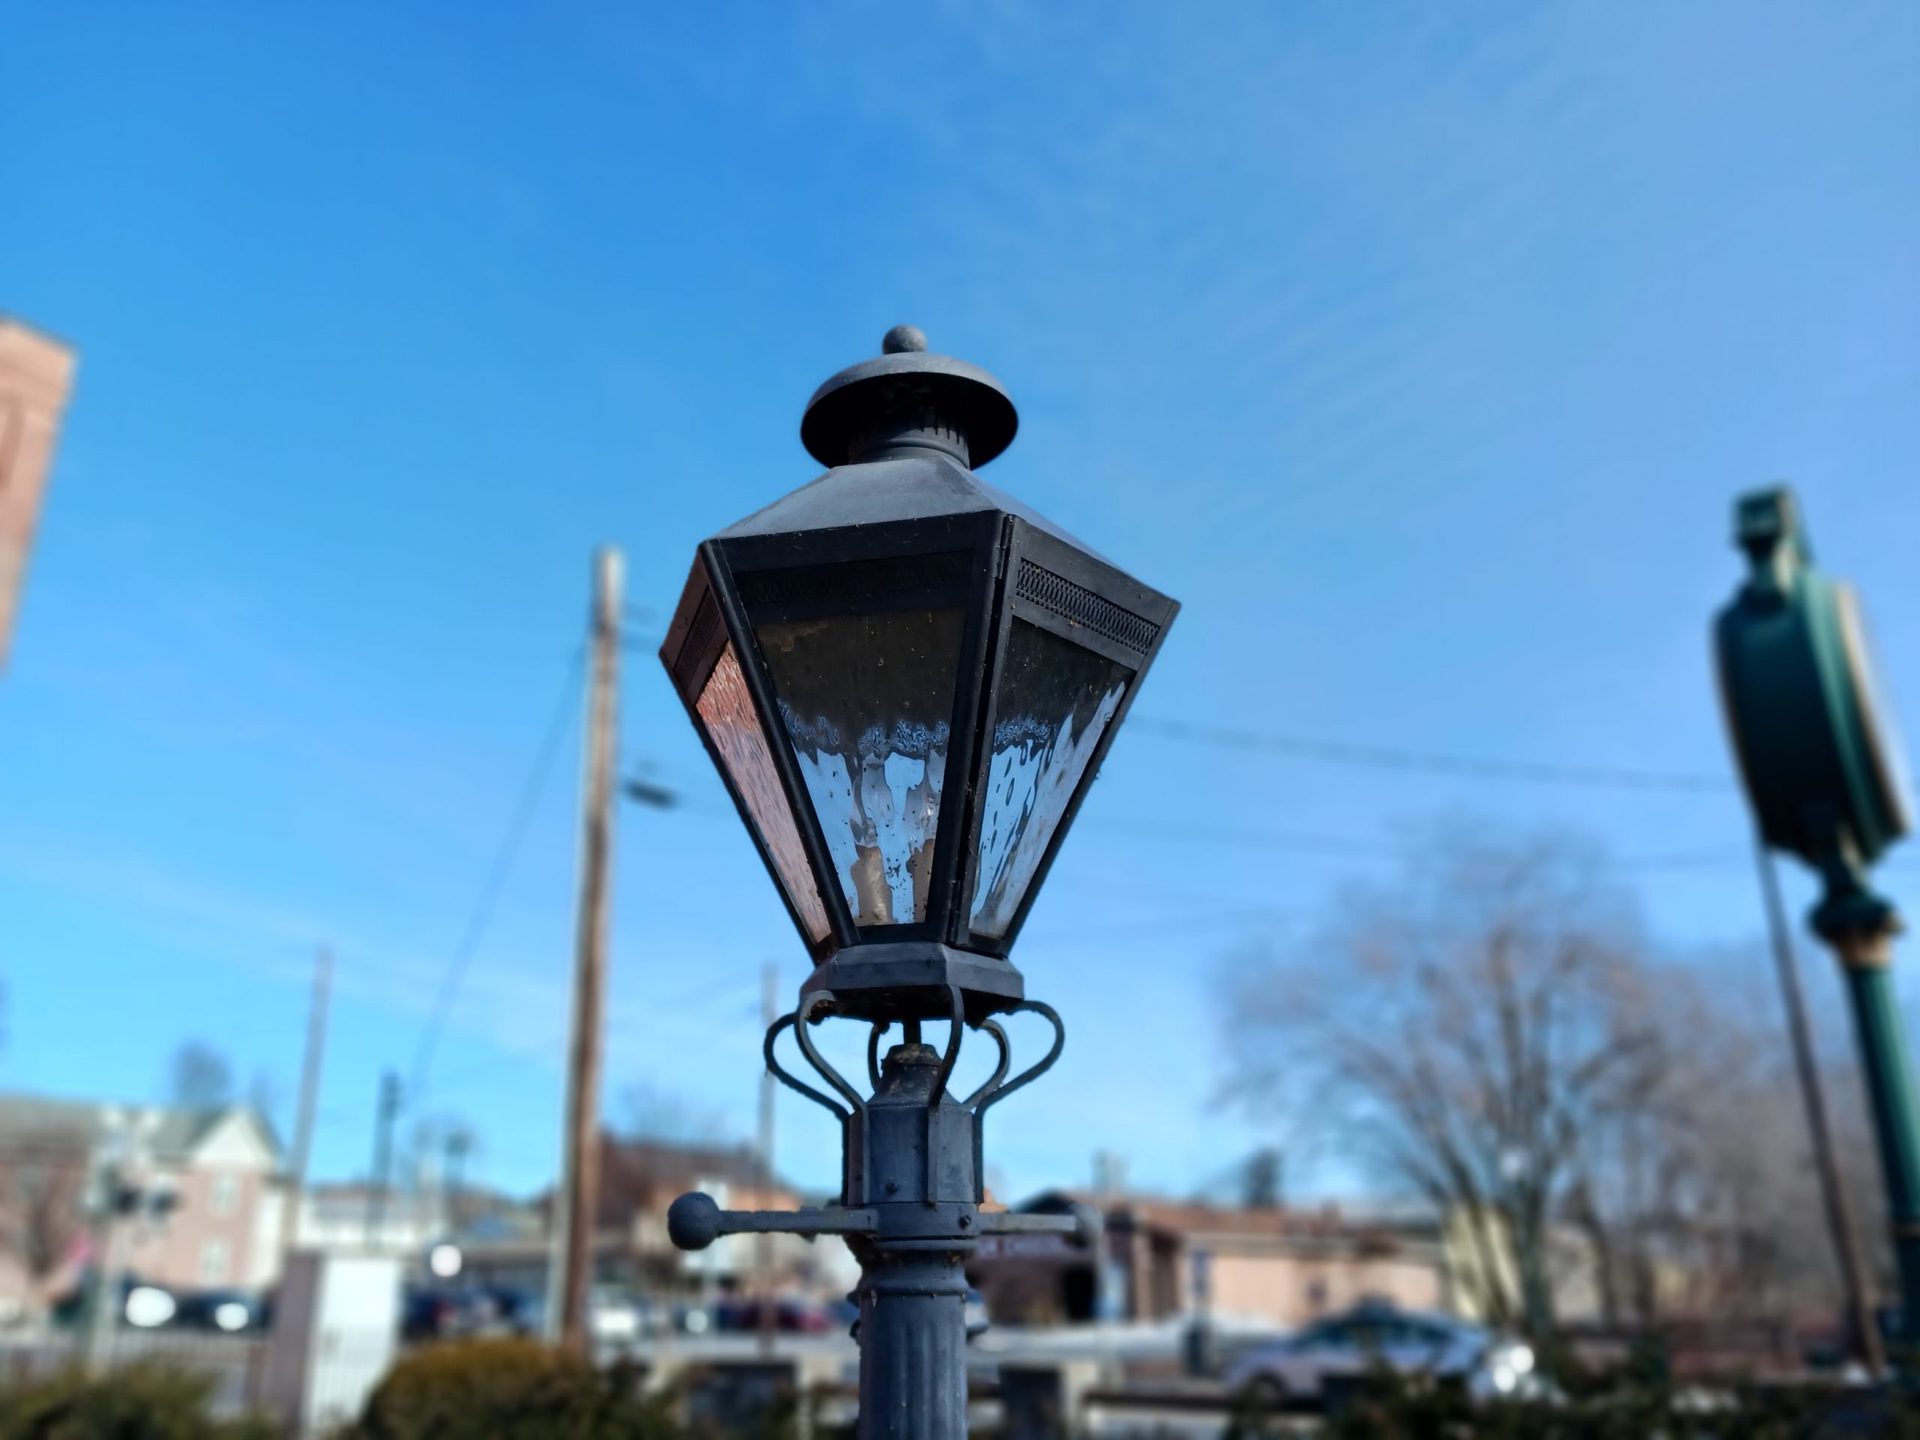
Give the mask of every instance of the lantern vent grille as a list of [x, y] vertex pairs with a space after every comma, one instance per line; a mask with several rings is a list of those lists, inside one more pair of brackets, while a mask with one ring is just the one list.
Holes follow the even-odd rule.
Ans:
[[739, 594], [749, 607], [806, 605], [815, 603], [859, 599], [883, 600], [924, 593], [946, 604], [945, 595], [966, 585], [973, 556], [964, 551], [880, 558], [820, 567], [792, 567], [745, 572], [738, 575]]
[[1019, 597], [1109, 640], [1145, 654], [1157, 638], [1160, 626], [1029, 560], [1022, 559], [1016, 587]]

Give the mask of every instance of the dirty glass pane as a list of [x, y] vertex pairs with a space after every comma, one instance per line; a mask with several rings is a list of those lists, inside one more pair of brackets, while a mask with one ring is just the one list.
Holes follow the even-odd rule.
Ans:
[[1098, 743], [1123, 698], [1131, 673], [1124, 667], [1037, 626], [1015, 618], [1001, 677], [982, 810], [976, 882], [971, 914], [972, 929], [989, 936], [1005, 935]]
[[791, 810], [775, 770], [766, 738], [761, 728], [734, 650], [729, 642], [702, 691], [695, 708], [772, 857], [776, 871], [809, 937], [816, 942], [826, 938], [829, 927], [824, 905], [810, 870]]
[[785, 724], [826, 842], [857, 924], [864, 926], [917, 922], [925, 918], [940, 803], [944, 783], [963, 611], [954, 608], [763, 623], [756, 629]]

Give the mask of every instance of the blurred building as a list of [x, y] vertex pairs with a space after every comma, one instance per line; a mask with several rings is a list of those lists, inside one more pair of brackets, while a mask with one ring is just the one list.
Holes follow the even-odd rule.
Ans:
[[32, 543], [50, 469], [60, 421], [76, 367], [73, 350], [8, 317], [0, 316], [0, 666], [6, 661]]
[[437, 1190], [405, 1190], [391, 1186], [382, 1190], [363, 1182], [310, 1185], [300, 1198], [295, 1225], [294, 1248], [337, 1254], [377, 1254], [409, 1258], [422, 1256], [430, 1246], [446, 1237], [451, 1228], [444, 1193]]
[[[1191, 1204], [1138, 1196], [1108, 1197], [1100, 1208], [1104, 1223], [1104, 1276], [1096, 1253], [1049, 1237], [1013, 1237], [1001, 1247], [985, 1247], [969, 1270], [996, 1320], [1011, 1324], [1094, 1320], [1101, 1312], [1104, 1287], [1106, 1318], [1154, 1321], [1209, 1308], [1214, 1313], [1291, 1328], [1365, 1300], [1384, 1300], [1406, 1308], [1443, 1309], [1448, 1297], [1444, 1250], [1437, 1229], [1348, 1216], [1329, 1208], [1309, 1210]], [[1031, 1213], [1064, 1213], [1093, 1197], [1051, 1190], [1019, 1207]]]
[[259, 1288], [277, 1274], [283, 1167], [280, 1144], [266, 1120], [248, 1105], [202, 1110], [123, 1106], [31, 1096], [0, 1096], [0, 1316], [31, 1312], [72, 1285], [97, 1251], [96, 1179], [107, 1155], [117, 1156], [125, 1182], [174, 1200], [167, 1214], [126, 1219], [119, 1258], [129, 1273], [173, 1289]]
[[[1502, 1307], [1517, 1307], [1521, 1293], [1521, 1269], [1511, 1230], [1502, 1217], [1487, 1207], [1475, 1210], [1461, 1207], [1449, 1213], [1442, 1228], [1455, 1310], [1466, 1318], [1490, 1323]], [[1546, 1268], [1555, 1318], [1561, 1322], [1588, 1323], [1603, 1317], [1599, 1258], [1590, 1236], [1572, 1225], [1549, 1224], [1544, 1235]], [[1693, 1276], [1691, 1270], [1678, 1265], [1664, 1265], [1655, 1278], [1661, 1299], [1667, 1299], [1669, 1287], [1685, 1286]]]

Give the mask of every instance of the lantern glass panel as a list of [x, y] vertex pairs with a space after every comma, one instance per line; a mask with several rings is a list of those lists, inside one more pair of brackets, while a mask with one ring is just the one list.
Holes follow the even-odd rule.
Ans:
[[1132, 675], [1127, 668], [1036, 625], [1017, 618], [1012, 621], [1005, 663], [1002, 667], [985, 790], [982, 797], [976, 882], [971, 909], [971, 929], [986, 935], [1002, 937], [1013, 920], [1090, 761], [1123, 698]]
[[783, 790], [733, 646], [728, 643], [703, 688], [695, 707], [773, 862], [774, 868], [809, 938], [816, 943], [825, 939], [830, 929], [825, 907], [808, 864], [795, 820]]
[[957, 607], [760, 623], [756, 629], [785, 727], [831, 858], [857, 926], [915, 923], [925, 919], [947, 757], [964, 611]]

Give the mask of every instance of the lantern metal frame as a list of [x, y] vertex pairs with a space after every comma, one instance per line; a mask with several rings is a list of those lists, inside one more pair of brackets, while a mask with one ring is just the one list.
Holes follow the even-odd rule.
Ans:
[[[944, 357], [908, 352], [853, 366], [817, 391], [802, 432], [817, 455], [846, 443], [848, 462], [702, 544], [661, 649], [661, 658], [816, 966], [802, 993], [833, 992], [844, 1014], [875, 1020], [945, 1017], [950, 986], [961, 988], [970, 1022], [1023, 1001], [1025, 984], [1009, 957], [1055, 859], [1167, 633], [1179, 606], [974, 476], [968, 424], [988, 426], [988, 459], [1012, 439], [1012, 404], [986, 372]], [[962, 610], [947, 751], [924, 916], [911, 922], [858, 926], [780, 713], [774, 678], [757, 633], [762, 623], [933, 608]], [[1003, 932], [990, 934], [971, 923], [996, 704], [1016, 620], [1058, 636], [1128, 671], [1123, 693], [1093, 745]], [[824, 935], [812, 933], [746, 797], [697, 709], [702, 689], [731, 644], [827, 923]], [[898, 387], [910, 379], [918, 388], [903, 407]]]

